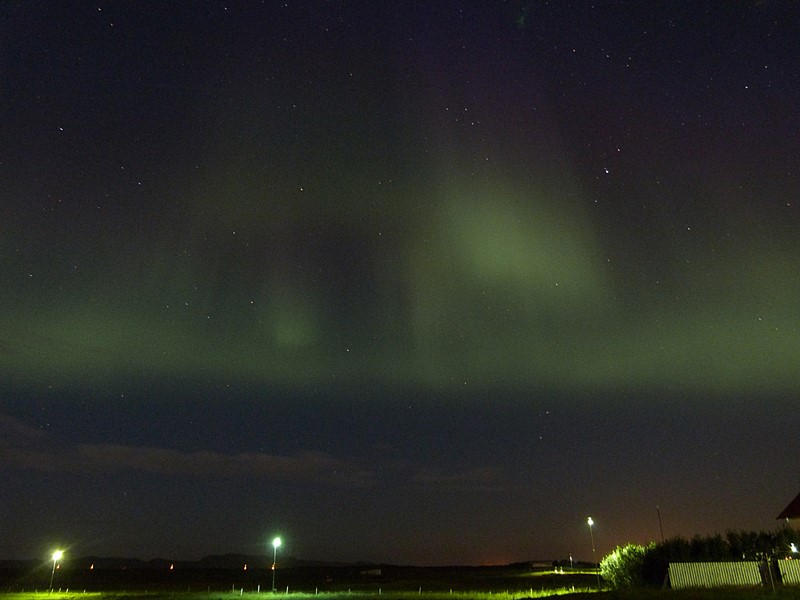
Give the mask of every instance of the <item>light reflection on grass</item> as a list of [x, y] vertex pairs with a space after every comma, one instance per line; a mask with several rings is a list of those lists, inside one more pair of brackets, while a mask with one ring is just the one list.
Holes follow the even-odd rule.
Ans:
[[[248, 600], [272, 597], [276, 600], [521, 600], [525, 598], [543, 598], [570, 594], [574, 598], [589, 598], [598, 593], [594, 588], [571, 588], [527, 590], [510, 592], [462, 591], [398, 591], [380, 592], [377, 588], [373, 591], [309, 593], [305, 592], [278, 592], [273, 594], [269, 592], [246, 591], [242, 589], [212, 592], [170, 591], [136, 592], [104, 592], [60, 591], [18, 592], [0, 593], [0, 600], [233, 600], [244, 597]], [[742, 589], [725, 588], [717, 589], [676, 590], [649, 588], [645, 589], [603, 590], [596, 598], [606, 600], [762, 600], [766, 598], [773, 600], [800, 600], [800, 586], [778, 588], [774, 594], [762, 588]]]
[[172, 599], [189, 600], [229, 600], [240, 597], [246, 597], [250, 599], [275, 597], [275, 600], [408, 600], [519, 600], [523, 598], [538, 598], [596, 591], [592, 589], [578, 589], [571, 587], [558, 589], [522, 590], [510, 592], [462, 591], [383, 591], [379, 588], [374, 591], [304, 592], [270, 592], [240, 589], [222, 592], [159, 591], [155, 592], [114, 592], [50, 591], [0, 593], [0, 600], [168, 600]]

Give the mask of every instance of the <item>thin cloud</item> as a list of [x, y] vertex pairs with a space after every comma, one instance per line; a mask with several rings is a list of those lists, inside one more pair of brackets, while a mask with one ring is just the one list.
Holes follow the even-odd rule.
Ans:
[[311, 481], [325, 483], [369, 486], [375, 473], [352, 462], [336, 458], [325, 453], [306, 451], [287, 456], [262, 453], [246, 453], [228, 454], [211, 451], [188, 452], [172, 449], [148, 446], [139, 447], [114, 444], [80, 444], [62, 447], [55, 443], [42, 431], [28, 427], [12, 417], [0, 415], [0, 432], [2, 439], [0, 465], [25, 470], [92, 475], [127, 471], [158, 475], [183, 476], [200, 478], [209, 477], [252, 478], [288, 481]]
[[202, 477], [235, 477], [289, 480], [358, 483], [368, 483], [372, 477], [372, 473], [354, 464], [320, 452], [301, 452], [295, 455], [285, 456], [262, 453], [249, 453], [227, 454], [210, 451], [185, 452], [157, 447], [136, 447], [117, 445], [97, 445], [83, 444], [78, 446], [74, 457], [82, 463], [97, 472], [108, 472], [122, 470], [131, 470], [154, 474], [179, 475]]
[[230, 454], [207, 450], [189, 452], [175, 449], [152, 446], [133, 446], [118, 444], [90, 444], [60, 445], [47, 432], [26, 425], [10, 416], [0, 414], [0, 466], [23, 470], [93, 476], [129, 472], [171, 477], [253, 479], [289, 482], [312, 482], [324, 484], [369, 487], [386, 478], [396, 481], [406, 481], [421, 487], [460, 490], [501, 490], [513, 486], [501, 468], [490, 466], [461, 470], [451, 470], [409, 464], [402, 460], [366, 467], [353, 461], [341, 459], [323, 452], [302, 451], [292, 455], [281, 455], [253, 452]]
[[7, 415], [0, 413], [0, 448], [26, 446], [39, 443], [46, 438], [46, 433], [40, 429], [28, 426], [16, 419]]
[[426, 468], [419, 470], [413, 477], [414, 481], [420, 485], [462, 489], [485, 490], [504, 489], [510, 486], [501, 468], [488, 466], [458, 471], [443, 471]]

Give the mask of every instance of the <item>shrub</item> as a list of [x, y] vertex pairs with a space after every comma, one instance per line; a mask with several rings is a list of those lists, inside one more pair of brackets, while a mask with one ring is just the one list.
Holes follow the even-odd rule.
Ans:
[[656, 546], [652, 543], [646, 547], [634, 544], [628, 544], [622, 547], [618, 547], [601, 561], [600, 566], [602, 577], [608, 584], [615, 588], [633, 587], [641, 585], [645, 582], [643, 578], [643, 566], [646, 553]]
[[765, 556], [782, 557], [790, 552], [790, 544], [798, 544], [798, 533], [788, 528], [784, 528], [776, 532], [740, 532], [728, 531], [725, 537], [719, 534], [704, 537], [697, 534], [690, 540], [680, 537], [675, 537], [659, 543], [651, 543], [645, 547], [632, 544], [617, 548], [601, 561], [601, 575], [613, 587], [626, 587], [644, 585], [664, 585], [670, 562], [724, 561], [737, 560], [763, 560]]

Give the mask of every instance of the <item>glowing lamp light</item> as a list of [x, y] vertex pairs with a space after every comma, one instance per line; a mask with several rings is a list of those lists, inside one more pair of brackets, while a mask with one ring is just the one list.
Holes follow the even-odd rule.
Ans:
[[587, 523], [589, 527], [590, 533], [591, 543], [592, 549], [593, 561], [597, 570], [596, 572], [597, 582], [597, 587], [599, 592], [601, 586], [600, 583], [599, 566], [597, 562], [595, 544], [593, 536], [593, 529], [594, 521], [590, 515], [587, 519]]
[[276, 567], [277, 557], [277, 551], [278, 547], [280, 547], [282, 542], [280, 537], [275, 537], [272, 542], [273, 550], [272, 576], [272, 591], [274, 592], [276, 591], [275, 582]]
[[63, 557], [64, 553], [62, 550], [55, 550], [52, 555], [53, 567], [51, 572], [50, 585], [50, 593], [53, 589], [53, 584], [54, 576], [58, 561]]

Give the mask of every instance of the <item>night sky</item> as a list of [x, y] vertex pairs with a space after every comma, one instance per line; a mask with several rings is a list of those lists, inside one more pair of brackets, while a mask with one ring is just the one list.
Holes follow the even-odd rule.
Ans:
[[477, 1], [53, 2], [41, 0], [0, 3], [0, 558], [46, 557], [56, 545], [75, 555], [193, 558], [229, 552], [270, 554], [273, 535], [283, 536], [282, 553], [300, 558], [426, 564], [487, 564], [537, 559], [593, 559], [587, 517], [593, 516], [598, 558], [619, 544], [660, 540], [658, 510], [666, 536], [778, 528], [776, 516], [800, 489], [800, 197], [800, 8], [795, 1]]

